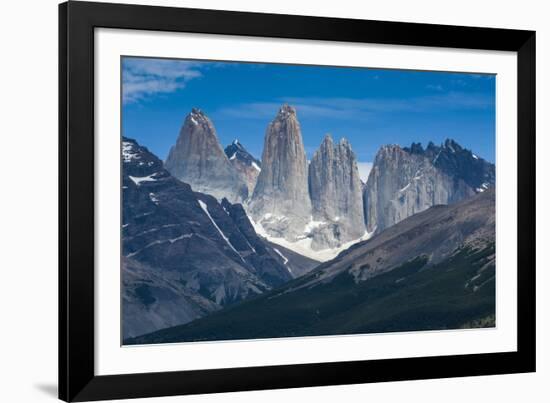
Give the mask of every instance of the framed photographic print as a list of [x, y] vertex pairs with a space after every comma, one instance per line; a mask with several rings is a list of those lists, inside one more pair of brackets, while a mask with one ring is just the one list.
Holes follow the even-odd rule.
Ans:
[[526, 372], [535, 371], [535, 32], [526, 31], [68, 1], [60, 6], [60, 139], [59, 398], [78, 401]]

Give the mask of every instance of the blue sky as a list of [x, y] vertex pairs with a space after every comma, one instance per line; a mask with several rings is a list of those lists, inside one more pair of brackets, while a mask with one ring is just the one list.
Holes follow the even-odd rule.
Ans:
[[336, 140], [345, 136], [350, 142], [360, 163], [371, 162], [380, 146], [387, 144], [410, 145], [412, 141], [427, 144], [430, 140], [437, 144], [449, 137], [493, 163], [495, 159], [495, 76], [488, 75], [338, 67], [200, 61], [165, 59], [124, 58], [122, 63], [123, 95], [123, 135], [134, 138], [164, 160], [171, 145], [175, 142], [184, 119], [194, 106], [203, 110], [213, 122], [220, 140], [224, 147], [236, 138], [256, 157], [261, 157], [266, 126], [273, 118], [281, 104], [288, 103], [296, 107], [308, 158], [312, 155], [326, 133], [331, 133]]

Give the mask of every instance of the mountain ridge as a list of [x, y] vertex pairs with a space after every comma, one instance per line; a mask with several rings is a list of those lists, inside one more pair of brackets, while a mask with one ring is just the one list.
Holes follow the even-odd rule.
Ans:
[[420, 143], [414, 143], [409, 147], [401, 147], [397, 145], [388, 145], [381, 147], [377, 153], [373, 166], [363, 191], [363, 202], [367, 231], [371, 232], [380, 231], [412, 215], [438, 204], [452, 204], [484, 191], [495, 184], [495, 170], [494, 165], [477, 156], [451, 139], [447, 139], [441, 146], [435, 146], [431, 141], [425, 150]]
[[[163, 167], [162, 161], [132, 139], [122, 138], [123, 175], [122, 180], [122, 257], [124, 293], [123, 318], [125, 337], [133, 336], [150, 326], [160, 327], [188, 321], [224, 306], [263, 292], [292, 279], [292, 262], [287, 262], [255, 233], [241, 205], [231, 203], [223, 198], [221, 204], [213, 196], [196, 192], [187, 184], [173, 177]], [[169, 312], [166, 307], [174, 305], [179, 300], [182, 308]]]

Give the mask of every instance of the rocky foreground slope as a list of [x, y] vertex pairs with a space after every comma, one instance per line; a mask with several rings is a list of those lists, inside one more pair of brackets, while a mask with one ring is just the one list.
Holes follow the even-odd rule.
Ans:
[[263, 338], [401, 331], [443, 329], [478, 326], [495, 326], [495, 213], [494, 188], [484, 192], [464, 201], [448, 206], [434, 206], [425, 211], [408, 218], [380, 233], [368, 241], [356, 244], [331, 261], [323, 264], [309, 273], [274, 290], [251, 300], [232, 306], [186, 325], [169, 328], [126, 341], [130, 344], [177, 342], [186, 341]]

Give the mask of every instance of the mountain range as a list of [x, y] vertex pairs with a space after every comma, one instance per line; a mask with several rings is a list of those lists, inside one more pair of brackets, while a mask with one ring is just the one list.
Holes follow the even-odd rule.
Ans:
[[[196, 107], [185, 118], [178, 137], [164, 162], [131, 138], [122, 138], [123, 185], [122, 262], [123, 300], [123, 336], [125, 343], [160, 342], [346, 333], [458, 327], [494, 321], [494, 200], [495, 166], [449, 138], [442, 145], [413, 143], [409, 148], [389, 144], [379, 149], [366, 183], [361, 182], [352, 145], [343, 137], [337, 144], [328, 133], [308, 162], [297, 112], [292, 106], [283, 105], [266, 128], [261, 162], [237, 140], [222, 148], [211, 120]], [[400, 303], [405, 298], [419, 304], [417, 308]], [[432, 301], [434, 307], [421, 306], [422, 301]], [[443, 308], [451, 313], [444, 318]]]
[[431, 143], [424, 149], [420, 143], [414, 143], [409, 147], [390, 145], [381, 147], [376, 156], [366, 184], [362, 186], [352, 145], [343, 137], [336, 145], [330, 135], [326, 135], [308, 163], [296, 108], [284, 104], [266, 128], [262, 160], [255, 159], [237, 139], [222, 151], [212, 121], [201, 111], [194, 108], [186, 118], [176, 142], [170, 151], [165, 166], [175, 177], [191, 185], [194, 190], [232, 201], [241, 202], [259, 233], [271, 242], [324, 261], [334, 257], [352, 242], [366, 239], [373, 234], [434, 205], [455, 203], [485, 190], [495, 184], [495, 166], [449, 139], [439, 146]]

